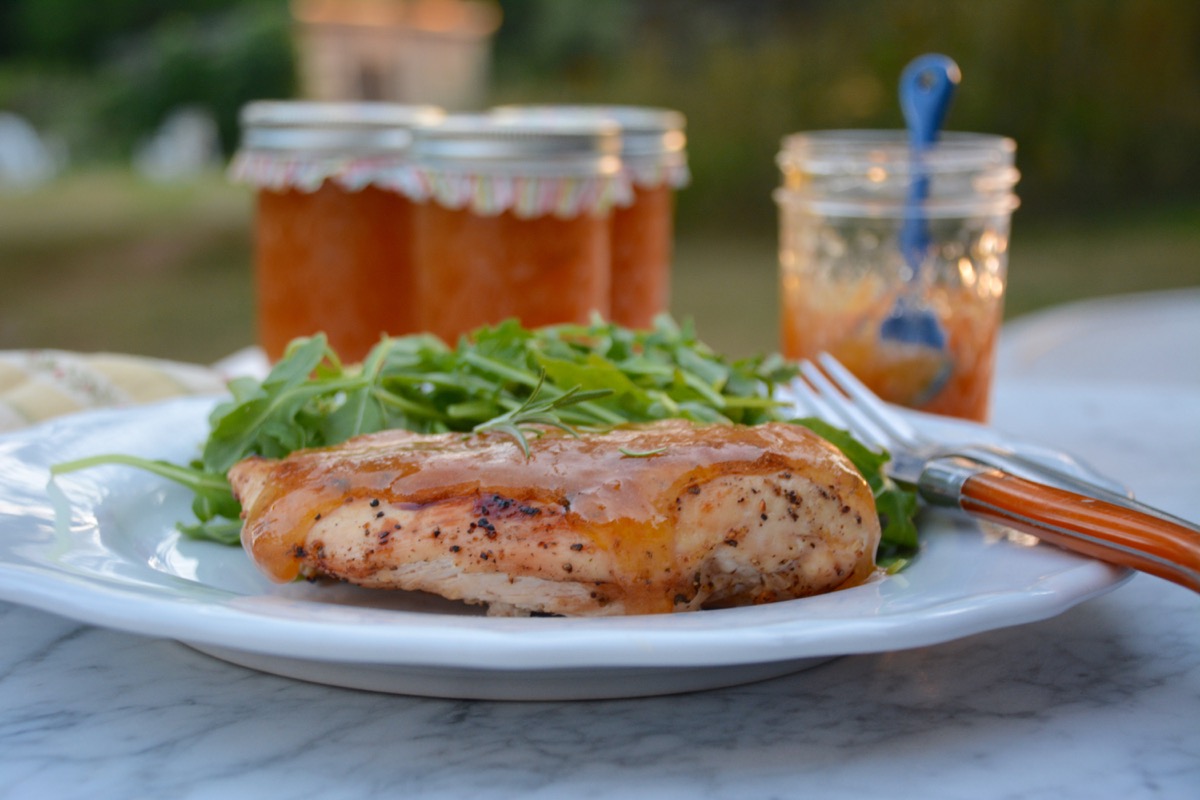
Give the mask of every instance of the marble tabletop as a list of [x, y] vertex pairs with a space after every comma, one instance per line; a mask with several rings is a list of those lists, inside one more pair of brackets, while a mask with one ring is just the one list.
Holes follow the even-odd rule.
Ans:
[[[376, 694], [294, 681], [226, 664], [176, 643], [94, 627], [6, 602], [0, 610], [0, 798], [347, 798], [388, 796], [408, 798], [779, 798], [790, 797], [1055, 798], [1192, 798], [1200, 796], [1200, 596], [1141, 574], [1115, 590], [1046, 621], [993, 631], [941, 645], [877, 655], [844, 657], [784, 678], [708, 692], [635, 700], [535, 703], [457, 701]], [[1082, 303], [1016, 321], [1003, 332], [994, 425], [1020, 437], [1062, 449], [1131, 487], [1140, 498], [1188, 519], [1200, 519], [1200, 290]]]

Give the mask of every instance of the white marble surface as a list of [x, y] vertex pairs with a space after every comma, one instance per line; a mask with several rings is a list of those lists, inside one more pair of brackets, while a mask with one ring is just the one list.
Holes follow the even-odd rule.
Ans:
[[[1113, 592], [1044, 622], [991, 632], [944, 645], [882, 655], [844, 658], [786, 678], [720, 691], [642, 700], [532, 704], [433, 700], [373, 694], [300, 683], [231, 666], [175, 644], [97, 628], [0, 602], [0, 798], [298, 798], [319, 797], [526, 798], [599, 797], [714, 798], [854, 797], [991, 798], [1200, 798], [1200, 597], [1160, 580], [1140, 575]], [[1075, 307], [1015, 325], [1006, 332], [995, 414], [997, 427], [1071, 452], [1130, 485], [1141, 498], [1189, 519], [1200, 519], [1200, 356], [1164, 345], [1158, 334], [1200, 336], [1200, 292]], [[1070, 318], [1078, 332], [1125, 330], [1117, 356], [1139, 372], [1125, 379], [1093, 358], [1077, 373], [1081, 343], [1062, 320]], [[1148, 414], [1147, 398], [1163, 396], [1169, 409]]]

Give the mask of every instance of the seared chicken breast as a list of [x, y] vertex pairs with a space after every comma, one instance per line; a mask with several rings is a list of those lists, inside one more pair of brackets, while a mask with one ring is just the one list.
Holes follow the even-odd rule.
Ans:
[[258, 566], [275, 581], [326, 575], [367, 587], [424, 591], [488, 607], [491, 614], [549, 613], [567, 615], [646, 614], [763, 603], [811, 595], [862, 582], [872, 573], [880, 529], [870, 488], [841, 452], [805, 428], [781, 422], [756, 426], [702, 425], [672, 420], [574, 437], [551, 427], [530, 438], [528, 457], [514, 438], [499, 433], [421, 435], [399, 430], [361, 436], [335, 447], [300, 451], [280, 460], [252, 457], [234, 466], [228, 477], [244, 510], [243, 544]]

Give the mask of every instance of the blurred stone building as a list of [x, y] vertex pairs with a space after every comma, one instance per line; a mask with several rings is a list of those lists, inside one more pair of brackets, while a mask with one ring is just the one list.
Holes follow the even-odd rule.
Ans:
[[431, 103], [453, 110], [477, 109], [485, 102], [489, 83], [492, 39], [500, 24], [501, 12], [495, 0], [293, 0], [291, 7], [296, 26], [301, 89], [306, 98], [327, 101], [376, 100], [409, 103]]

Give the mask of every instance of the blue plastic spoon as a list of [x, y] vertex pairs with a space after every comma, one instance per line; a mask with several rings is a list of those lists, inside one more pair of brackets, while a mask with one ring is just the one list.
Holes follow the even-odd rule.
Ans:
[[900, 248], [909, 268], [908, 285], [880, 326], [880, 339], [942, 351], [946, 345], [946, 336], [937, 316], [922, 304], [916, 296], [921, 280], [921, 271], [929, 249], [930, 235], [923, 208], [929, 193], [929, 180], [923, 169], [922, 157], [936, 141], [961, 76], [958, 66], [950, 57], [939, 54], [925, 54], [911, 61], [902, 72], [899, 84], [900, 103], [907, 125], [911, 154], [911, 182], [906, 199], [905, 215], [900, 233]]

